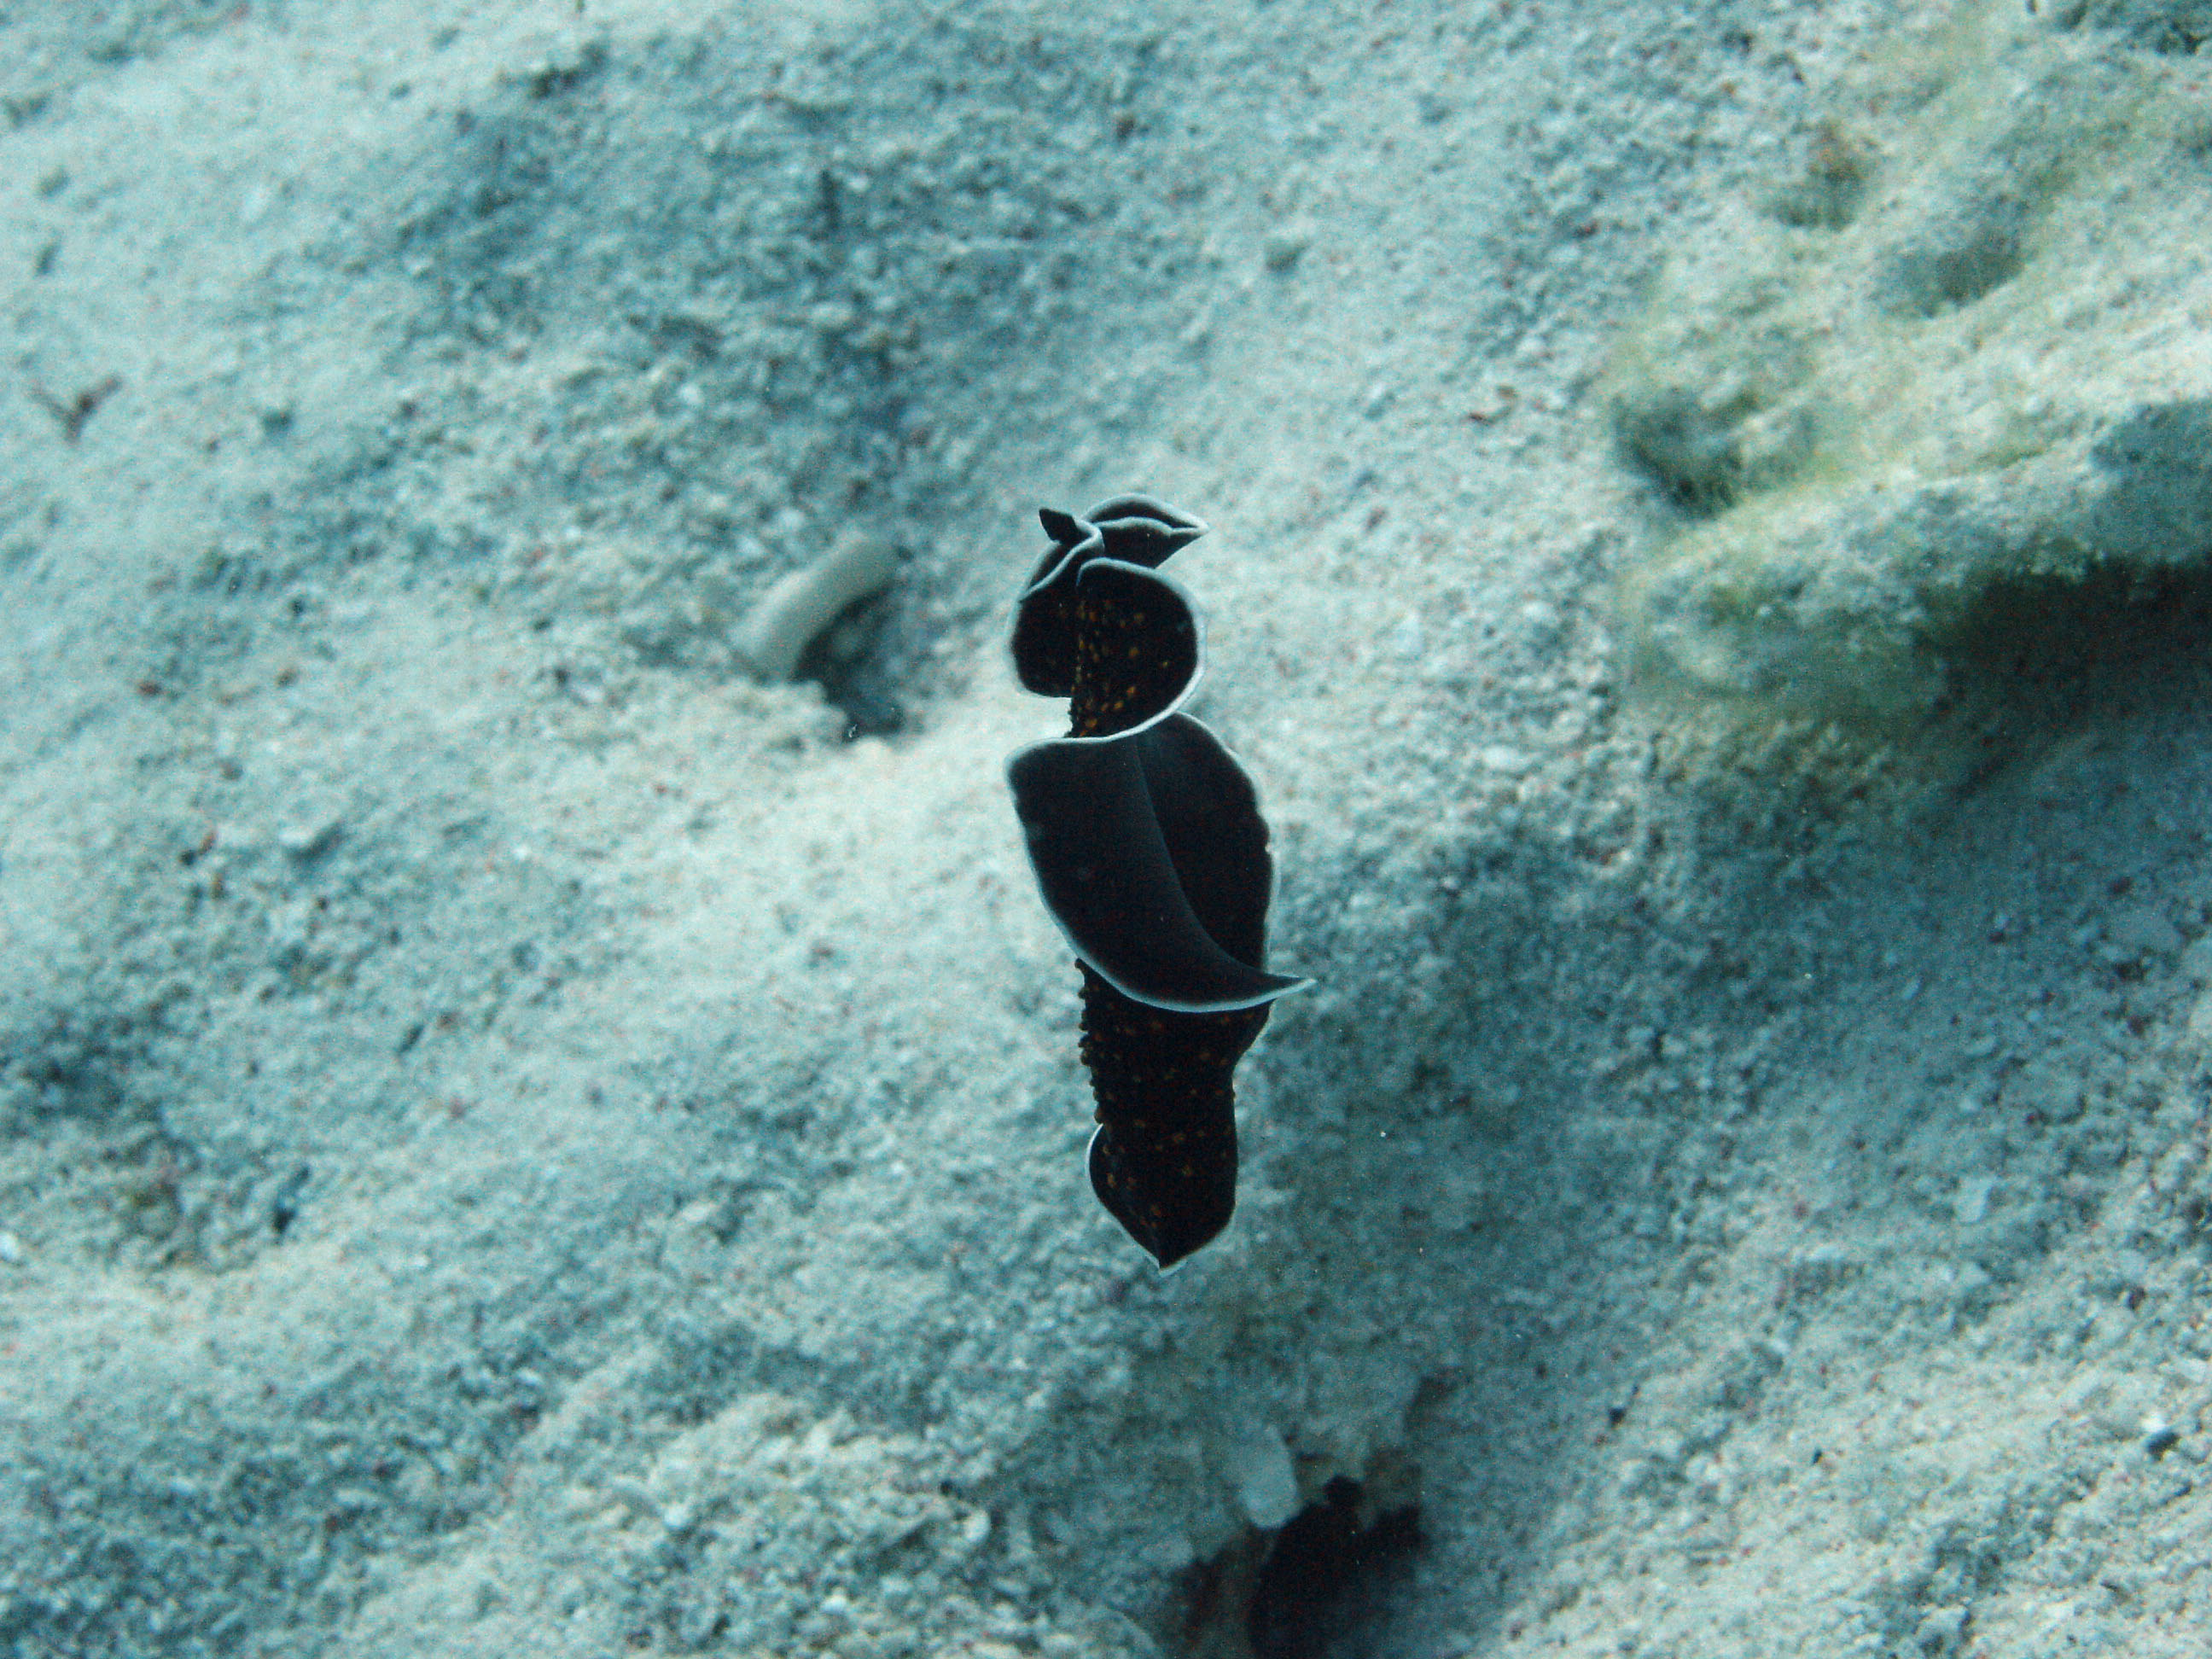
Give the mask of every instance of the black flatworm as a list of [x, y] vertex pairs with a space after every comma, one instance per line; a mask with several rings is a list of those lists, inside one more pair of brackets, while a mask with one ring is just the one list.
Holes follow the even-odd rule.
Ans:
[[1310, 981], [1265, 969], [1265, 921], [1273, 880], [1267, 832], [1249, 776], [1203, 723], [1180, 711], [1203, 673], [1203, 629], [1189, 596], [1157, 567], [1206, 531], [1203, 523], [1146, 495], [1112, 497], [1080, 518], [1046, 508], [1039, 515], [1050, 544], [1018, 600], [1011, 647], [1018, 675], [1027, 690], [1071, 702], [1070, 736], [1024, 747], [1008, 761], [1009, 780], [1042, 901], [1078, 955], [1083, 1000], [1081, 1057], [1092, 1076], [1098, 1126], [1089, 1149], [1089, 1174], [1099, 1200], [1164, 1270], [1218, 1236], [1233, 1212], [1237, 1158], [1234, 1119], [1233, 1070], [1264, 1027], [1273, 1000]]

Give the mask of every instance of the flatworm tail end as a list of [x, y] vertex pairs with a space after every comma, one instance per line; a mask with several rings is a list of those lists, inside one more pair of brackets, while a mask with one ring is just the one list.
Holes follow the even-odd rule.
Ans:
[[1083, 1060], [1091, 1072], [1098, 1124], [1088, 1155], [1089, 1178], [1101, 1203], [1165, 1271], [1218, 1237], [1233, 1215], [1238, 1159], [1234, 1111], [1233, 1069], [1266, 1024], [1270, 1005], [1200, 1015], [1160, 1009], [1126, 998], [1085, 966], [1083, 971]]

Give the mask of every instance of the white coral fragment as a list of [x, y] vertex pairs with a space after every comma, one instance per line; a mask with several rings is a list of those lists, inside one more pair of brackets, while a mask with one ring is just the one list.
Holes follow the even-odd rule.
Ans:
[[896, 550], [881, 539], [853, 533], [843, 538], [823, 556], [775, 581], [732, 631], [731, 644], [735, 655], [764, 684], [789, 681], [808, 645], [848, 606], [887, 587], [896, 572]]

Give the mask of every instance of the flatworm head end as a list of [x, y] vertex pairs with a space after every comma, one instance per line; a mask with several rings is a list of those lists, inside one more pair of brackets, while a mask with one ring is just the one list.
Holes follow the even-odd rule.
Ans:
[[1078, 580], [1091, 561], [1107, 558], [1151, 571], [1208, 530], [1203, 522], [1151, 496], [1133, 494], [1109, 497], [1082, 518], [1050, 507], [1039, 509], [1038, 518], [1050, 544], [1036, 562], [1018, 598], [1010, 644], [1018, 679], [1027, 690], [1042, 696], [1066, 698], [1073, 690], [1077, 643], [1082, 625], [1076, 614]]
[[1112, 497], [1094, 506], [1085, 517], [1087, 523], [1097, 526], [1103, 538], [1105, 556], [1154, 568], [1187, 545], [1207, 533], [1209, 526], [1195, 517], [1147, 495], [1130, 494]]

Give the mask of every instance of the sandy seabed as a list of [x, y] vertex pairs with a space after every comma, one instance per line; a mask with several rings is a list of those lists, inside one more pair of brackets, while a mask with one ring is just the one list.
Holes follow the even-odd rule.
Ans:
[[[1936, 705], [1879, 731], [1646, 683], [1631, 592], [1711, 515], [1759, 397], [1711, 383], [1639, 450], [1608, 378], [1680, 266], [1729, 263], [1745, 211], [1847, 237], [1850, 176], [1881, 200], [1941, 85], [2055, 54], [2196, 97], [2197, 8], [2115, 2], [2021, 16], [1877, 3], [708, 4], [47, 1], [0, 6], [0, 1655], [1121, 1656], [2202, 1656], [2212, 1644], [2207, 1069], [2212, 1063], [2212, 734], [2195, 546], [2151, 601], [1977, 636]], [[1241, 1077], [1243, 1188], [1224, 1240], [1164, 1279], [1091, 1200], [1073, 964], [1035, 898], [1000, 766], [1055, 720], [1006, 671], [1006, 606], [1042, 547], [1033, 511], [1151, 489], [1216, 527], [1176, 563], [1211, 625], [1200, 711], [1258, 778], [1274, 830], [1276, 962], [1321, 981], [1284, 1002]], [[786, 685], [754, 684], [731, 641], [769, 584], [855, 535], [897, 549], [898, 575]], [[1936, 265], [1923, 321], [1954, 330], [2044, 246], [2029, 214], [1986, 269]], [[2146, 302], [2200, 279], [2196, 248], [2165, 245]], [[2185, 503], [2212, 462], [2179, 441], [2161, 461]], [[2175, 408], [2212, 385], [2161, 345]], [[2003, 150], [1960, 187], [2011, 202]]]

